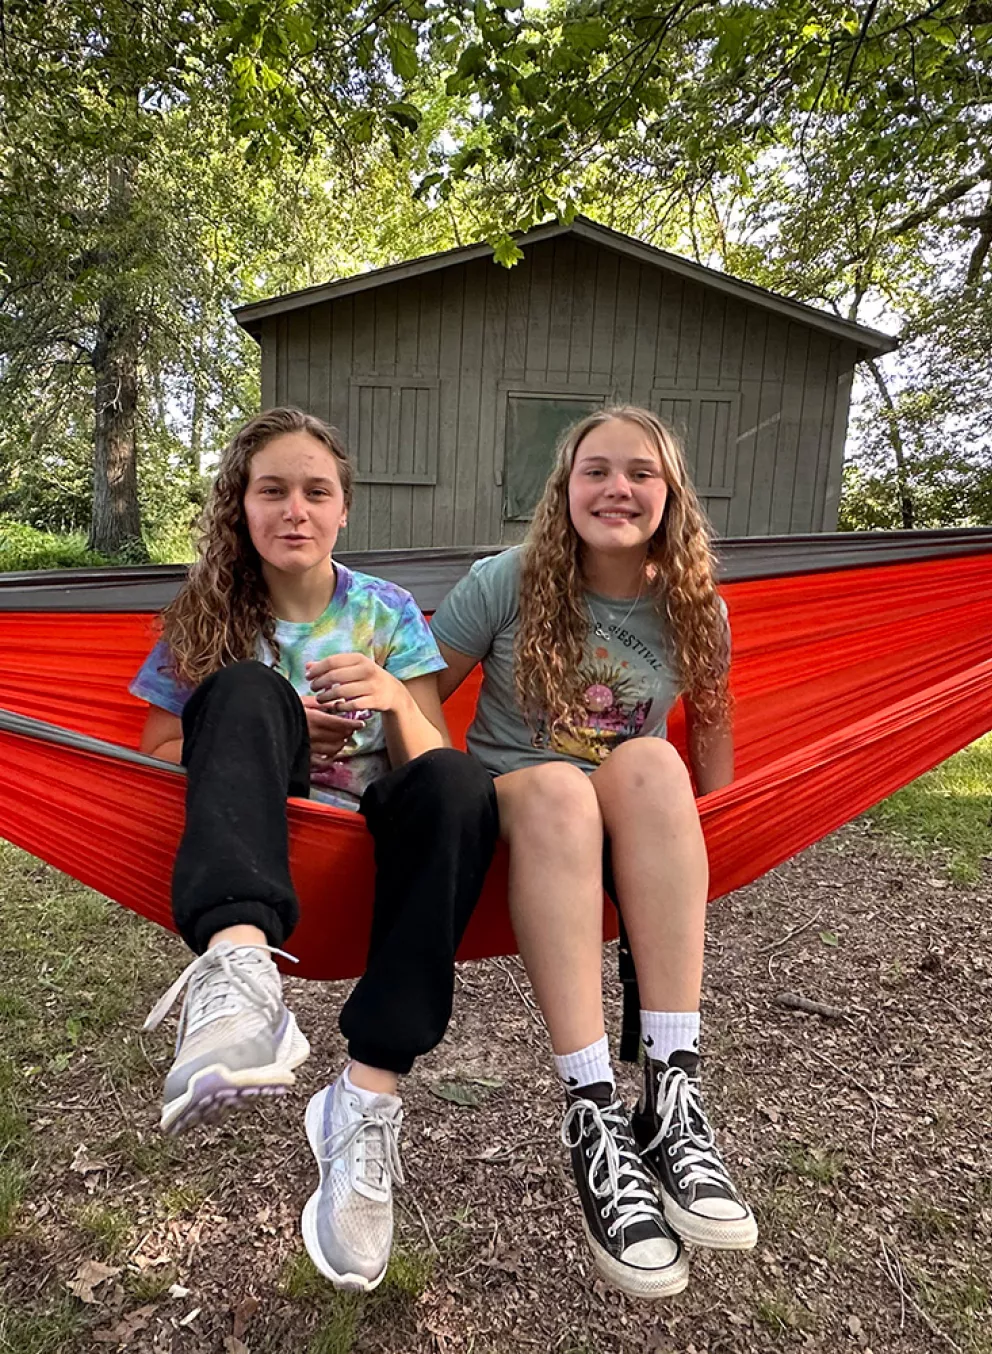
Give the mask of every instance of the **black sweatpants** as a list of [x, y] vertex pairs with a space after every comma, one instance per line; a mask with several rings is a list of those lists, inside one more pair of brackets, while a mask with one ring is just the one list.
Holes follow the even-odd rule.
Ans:
[[[481, 766], [465, 754], [448, 748], [432, 750], [370, 784], [359, 805], [374, 840], [376, 869], [373, 918], [366, 970], [342, 1010], [339, 1022], [352, 1058], [401, 1074], [441, 1040], [451, 1016], [455, 953], [478, 898], [498, 839], [498, 815], [493, 781]], [[243, 662], [221, 669], [195, 690], [183, 712], [183, 762], [187, 771], [186, 822], [173, 873], [173, 913], [178, 930], [193, 950], [201, 953], [217, 930], [243, 923], [261, 927], [272, 946], [284, 947], [298, 919], [298, 904], [289, 873], [286, 796], [309, 796], [309, 738], [304, 708], [295, 690], [280, 674], [258, 662]]]

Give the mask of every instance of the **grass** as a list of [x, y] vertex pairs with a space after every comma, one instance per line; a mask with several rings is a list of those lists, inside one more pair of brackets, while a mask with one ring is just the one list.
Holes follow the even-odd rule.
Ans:
[[176, 1267], [170, 1264], [146, 1270], [140, 1273], [129, 1273], [124, 1276], [125, 1286], [129, 1295], [141, 1305], [152, 1303], [162, 1299], [173, 1285], [178, 1282], [179, 1275]]
[[28, 1311], [19, 1305], [0, 1303], [0, 1354], [63, 1354], [70, 1341], [79, 1335], [84, 1324], [79, 1304], [67, 1297], [61, 1296], [41, 1310]]
[[386, 1274], [380, 1286], [369, 1296], [336, 1291], [316, 1269], [305, 1251], [294, 1252], [284, 1263], [278, 1282], [278, 1289], [285, 1297], [317, 1307], [318, 1323], [307, 1347], [307, 1354], [353, 1354], [364, 1317], [389, 1312], [391, 1317], [398, 1313], [397, 1305], [414, 1301], [427, 1290], [435, 1271], [435, 1257], [433, 1252], [395, 1243]]
[[963, 1274], [946, 1277], [938, 1277], [913, 1267], [911, 1272], [917, 1287], [920, 1301], [939, 1327], [951, 1335], [964, 1354], [988, 1354], [992, 1349], [992, 1337], [989, 1332], [990, 1294], [988, 1275], [971, 1270]]
[[820, 1148], [809, 1148], [802, 1144], [790, 1143], [785, 1147], [787, 1167], [792, 1174], [810, 1181], [817, 1185], [833, 1185], [839, 1181], [845, 1168], [845, 1155], [842, 1151]]
[[792, 1295], [783, 1290], [759, 1295], [755, 1305], [755, 1315], [758, 1321], [767, 1326], [773, 1331], [779, 1333], [791, 1330], [811, 1332], [816, 1329], [816, 1322], [812, 1313], [795, 1301]]
[[17, 1160], [0, 1160], [0, 1241], [12, 1235], [14, 1231], [24, 1194], [27, 1176], [23, 1167]]
[[[37, 1138], [30, 1129], [41, 1103], [61, 1099], [75, 1082], [77, 1067], [90, 1086], [112, 1095], [117, 1085], [137, 1075], [153, 1075], [142, 1054], [140, 1070], [131, 1045], [120, 1033], [133, 1019], [139, 982], [158, 983], [162, 959], [154, 954], [154, 932], [133, 922], [118, 906], [6, 844], [0, 842], [0, 876], [3, 880], [0, 938], [0, 1239], [14, 1238], [24, 1226], [24, 1205], [39, 1152], [71, 1159], [80, 1131], [70, 1115]], [[134, 1240], [134, 1223], [124, 1209], [89, 1202], [74, 1214], [75, 1231], [91, 1250], [109, 1261], [125, 1254]], [[37, 1329], [30, 1327], [31, 1312], [5, 1313], [0, 1348], [45, 1349], [46, 1332], [62, 1328], [61, 1307], [37, 1313]], [[136, 1133], [127, 1133], [114, 1143], [123, 1164], [143, 1174], [173, 1158], [169, 1146], [158, 1140], [143, 1153]]]
[[96, 1203], [90, 1203], [82, 1208], [77, 1215], [76, 1224], [79, 1230], [88, 1240], [90, 1249], [96, 1252], [99, 1259], [109, 1261], [121, 1260], [131, 1249], [135, 1233], [134, 1221], [124, 1208], [107, 1207]]
[[992, 853], [992, 734], [988, 734], [879, 804], [868, 814], [869, 820], [897, 836], [920, 856], [937, 849], [946, 856], [948, 875], [959, 882], [973, 882], [979, 877], [983, 861]]
[[959, 1223], [957, 1217], [951, 1212], [920, 1199], [915, 1199], [910, 1206], [909, 1217], [913, 1230], [922, 1241], [949, 1236], [958, 1230]]

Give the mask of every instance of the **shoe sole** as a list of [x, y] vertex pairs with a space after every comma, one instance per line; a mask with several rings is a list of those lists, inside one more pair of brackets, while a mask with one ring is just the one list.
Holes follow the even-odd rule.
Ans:
[[217, 1124], [232, 1109], [240, 1107], [257, 1099], [283, 1096], [295, 1083], [294, 1069], [306, 1061], [310, 1053], [309, 1043], [299, 1028], [291, 1012], [275, 1063], [263, 1066], [233, 1070], [219, 1062], [200, 1069], [192, 1076], [184, 1094], [164, 1104], [160, 1125], [162, 1131], [174, 1137], [200, 1123]]
[[688, 1283], [689, 1271], [688, 1262], [684, 1253], [680, 1253], [672, 1263], [661, 1270], [647, 1270], [624, 1264], [606, 1252], [592, 1234], [583, 1217], [583, 1228], [597, 1271], [611, 1286], [631, 1296], [653, 1299], [659, 1299], [674, 1296], [684, 1291]]
[[[378, 1275], [371, 1279], [352, 1273], [339, 1274], [328, 1262], [319, 1246], [317, 1222], [317, 1213], [320, 1185], [304, 1206], [301, 1219], [301, 1229], [307, 1253], [320, 1274], [341, 1291], [370, 1292], [377, 1288], [385, 1276], [388, 1260]], [[320, 1114], [314, 1098], [308, 1106], [305, 1121], [308, 1142], [320, 1168]]]
[[750, 1211], [746, 1218], [726, 1220], [703, 1217], [684, 1210], [662, 1187], [660, 1191], [665, 1219], [682, 1240], [698, 1247], [716, 1250], [748, 1251], [754, 1249], [758, 1236], [757, 1224]]

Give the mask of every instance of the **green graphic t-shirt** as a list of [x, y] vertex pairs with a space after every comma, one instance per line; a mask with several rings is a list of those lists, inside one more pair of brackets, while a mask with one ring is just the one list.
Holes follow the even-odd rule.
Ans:
[[516, 547], [477, 562], [444, 600], [431, 621], [436, 638], [453, 649], [482, 661], [483, 679], [476, 714], [467, 736], [468, 748], [494, 776], [550, 760], [566, 760], [591, 773], [617, 745], [634, 736], [665, 737], [668, 713], [680, 690], [666, 626], [647, 597], [635, 603], [586, 593], [591, 623], [582, 670], [584, 717], [550, 736], [546, 721], [529, 724], [517, 705], [513, 681], [513, 649], [518, 620], [518, 601], [522, 547]]

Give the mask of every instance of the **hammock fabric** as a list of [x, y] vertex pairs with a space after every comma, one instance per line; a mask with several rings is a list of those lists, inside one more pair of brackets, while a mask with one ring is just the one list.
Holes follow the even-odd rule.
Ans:
[[[992, 533], [981, 533], [960, 551], [878, 564], [724, 583], [734, 636], [733, 687], [738, 779], [698, 801], [709, 852], [713, 898], [749, 883], [992, 728]], [[184, 774], [134, 753], [147, 708], [125, 690], [153, 641], [153, 613], [73, 611], [71, 586], [55, 611], [7, 609], [0, 600], [0, 835], [162, 926], [170, 926], [169, 889], [172, 861], [183, 823]], [[354, 976], [363, 968], [369, 927], [373, 866], [370, 840], [359, 816], [296, 799], [290, 803], [292, 872], [302, 904], [302, 920], [291, 942], [302, 976], [327, 979]], [[460, 953], [462, 959], [512, 952], [515, 948], [505, 903], [506, 859], [499, 853]], [[445, 707], [455, 741], [461, 743], [479, 685], [476, 673]], [[684, 723], [676, 709], [670, 736], [681, 747]], [[615, 935], [615, 915], [606, 910], [605, 933]]]

